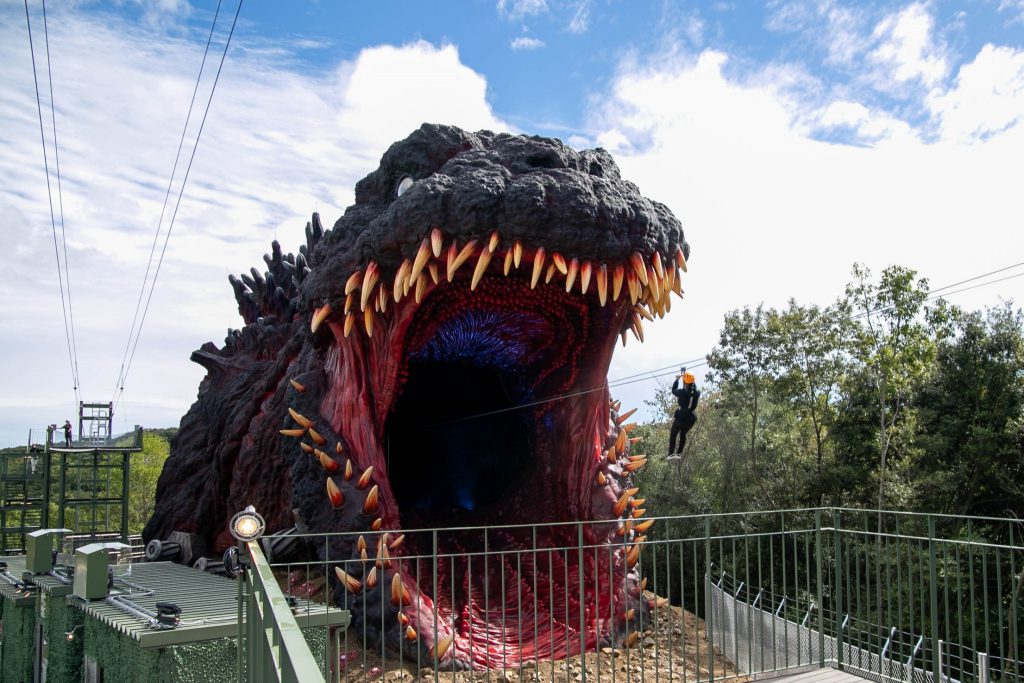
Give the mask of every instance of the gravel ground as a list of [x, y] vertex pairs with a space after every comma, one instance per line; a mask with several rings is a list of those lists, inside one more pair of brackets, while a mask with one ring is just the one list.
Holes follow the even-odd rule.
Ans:
[[[435, 672], [429, 668], [417, 668], [415, 662], [400, 662], [394, 659], [381, 660], [369, 653], [364, 664], [361, 652], [354, 650], [344, 653], [347, 664], [342, 672], [342, 681], [403, 681], [413, 683], [437, 680], [449, 683], [466, 683], [480, 681], [499, 683], [575, 683], [584, 681], [584, 667], [587, 681], [633, 683], [661, 681], [679, 683], [708, 679], [708, 658], [703, 621], [677, 607], [665, 606], [655, 610], [652, 626], [643, 632], [631, 648], [604, 648], [598, 652], [556, 661], [546, 660], [526, 662], [522, 667], [481, 672]], [[751, 679], [736, 674], [731, 665], [716, 649], [714, 660], [714, 676], [717, 681], [730, 676], [732, 681], [743, 682]], [[346, 639], [350, 649], [358, 640], [356, 635], [352, 634]]]

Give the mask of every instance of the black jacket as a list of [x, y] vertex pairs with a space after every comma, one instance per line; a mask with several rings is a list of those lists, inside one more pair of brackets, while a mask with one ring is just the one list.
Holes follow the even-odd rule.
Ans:
[[679, 389], [679, 379], [677, 378], [672, 386], [672, 393], [677, 397], [679, 404], [679, 410], [676, 411], [676, 416], [681, 418], [683, 413], [689, 418], [696, 419], [695, 411], [700, 397], [700, 393], [695, 384], [688, 384]]

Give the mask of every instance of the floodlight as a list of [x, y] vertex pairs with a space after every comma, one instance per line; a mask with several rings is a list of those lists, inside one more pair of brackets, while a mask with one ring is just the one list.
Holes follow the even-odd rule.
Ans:
[[254, 506], [250, 505], [242, 511], [234, 515], [230, 522], [230, 532], [235, 539], [239, 541], [246, 542], [257, 540], [261, 537], [265, 529], [265, 521], [255, 510]]

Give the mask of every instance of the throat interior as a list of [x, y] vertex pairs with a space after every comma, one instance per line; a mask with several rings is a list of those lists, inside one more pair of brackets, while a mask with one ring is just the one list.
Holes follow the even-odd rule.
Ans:
[[389, 473], [393, 492], [402, 512], [404, 525], [439, 527], [465, 522], [472, 512], [473, 523], [485, 523], [488, 508], [499, 501], [532, 467], [534, 429], [530, 410], [509, 410], [523, 403], [527, 393], [512, 373], [494, 366], [476, 365], [468, 361], [410, 360], [407, 380], [388, 420]]

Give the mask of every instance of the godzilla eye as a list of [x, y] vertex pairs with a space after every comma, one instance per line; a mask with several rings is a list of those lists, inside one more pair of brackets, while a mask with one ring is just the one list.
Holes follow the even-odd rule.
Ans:
[[414, 182], [412, 178], [408, 176], [404, 176], [399, 182], [396, 191], [396, 196], [400, 197], [412, 186]]

